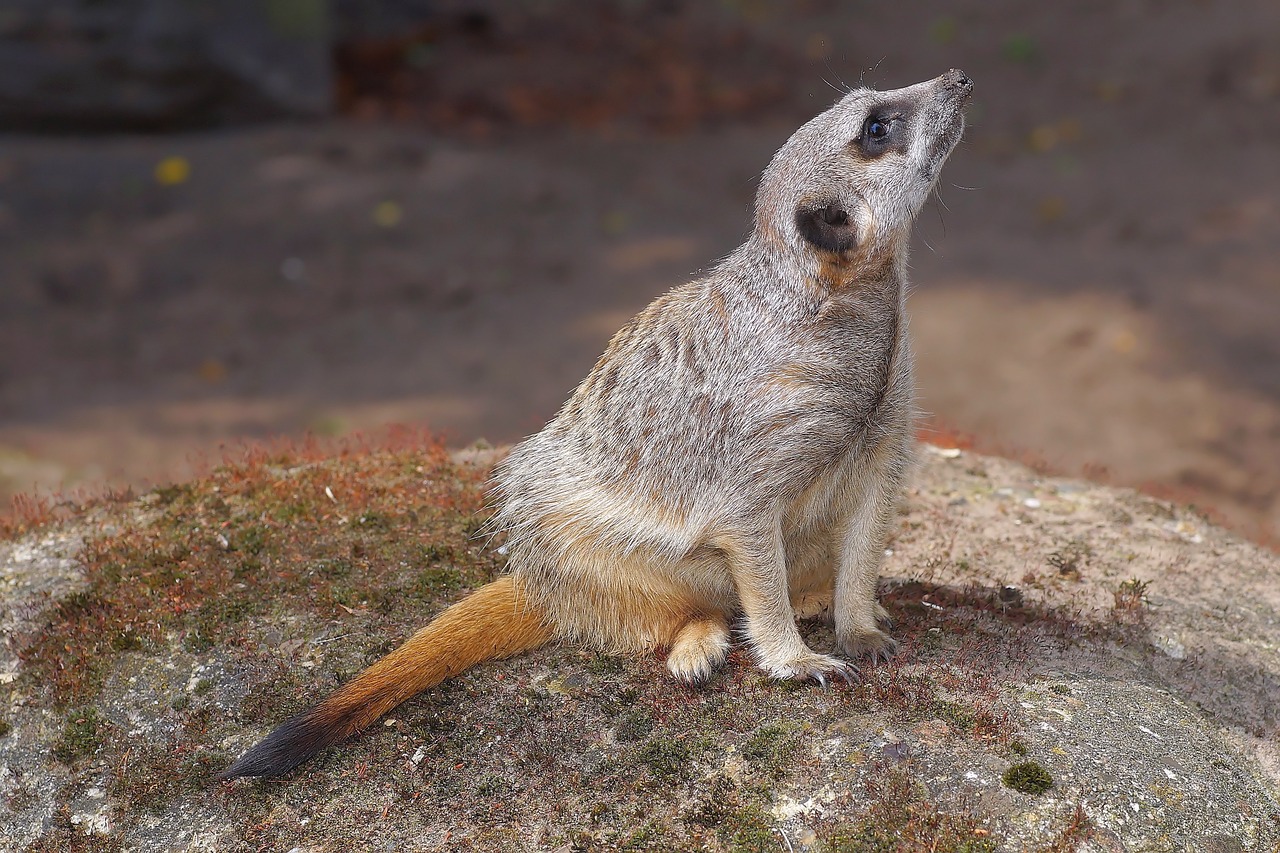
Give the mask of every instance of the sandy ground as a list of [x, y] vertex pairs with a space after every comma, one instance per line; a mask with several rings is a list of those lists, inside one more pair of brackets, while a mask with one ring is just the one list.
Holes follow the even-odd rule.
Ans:
[[[1058, 470], [1151, 487], [1211, 507], [1249, 534], [1280, 530], [1280, 53], [1280, 7], [1271, 2], [1085, 3], [1070, 17], [1004, 0], [959, 13], [949, 4], [733, 4], [601, 21], [503, 20], [483, 37], [435, 35], [433, 66], [393, 93], [344, 94], [345, 115], [330, 122], [173, 136], [72, 138], [0, 137], [0, 493], [181, 478], [222, 444], [246, 437], [373, 430], [389, 422], [426, 423], [458, 443], [513, 440], [540, 427], [589, 368], [613, 330], [655, 295], [726, 254], [746, 232], [755, 177], [793, 127], [831, 102], [841, 81], [893, 88], [961, 66], [978, 83], [969, 132], [920, 222], [913, 262], [912, 322], [923, 404], [932, 424], [973, 435], [979, 447], [1039, 458]], [[156, 180], [157, 163], [182, 156], [191, 172]]]

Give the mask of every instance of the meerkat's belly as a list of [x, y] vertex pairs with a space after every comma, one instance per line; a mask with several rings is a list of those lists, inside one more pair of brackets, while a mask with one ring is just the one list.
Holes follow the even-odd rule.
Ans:
[[886, 467], [901, 467], [910, 451], [910, 421], [891, 407], [876, 432], [878, 439], [870, 442], [866, 434], [858, 436], [841, 459], [826, 469], [790, 503], [783, 518], [782, 529], [787, 558], [789, 587], [793, 598], [830, 586], [837, 567], [839, 547], [849, 520], [865, 502], [875, 500], [877, 490], [881, 487]]
[[782, 529], [787, 563], [789, 589], [793, 597], [830, 586], [836, 569], [836, 542], [841, 528], [861, 500], [866, 499], [858, 474], [859, 454], [851, 452], [837, 465], [826, 471], [807, 489], [793, 501], [783, 519]]

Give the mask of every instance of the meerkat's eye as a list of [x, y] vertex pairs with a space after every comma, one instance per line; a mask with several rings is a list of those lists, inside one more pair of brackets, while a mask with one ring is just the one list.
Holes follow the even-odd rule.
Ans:
[[869, 156], [879, 156], [903, 141], [904, 120], [903, 113], [892, 108], [881, 107], [867, 116], [863, 123], [860, 133], [853, 143]]

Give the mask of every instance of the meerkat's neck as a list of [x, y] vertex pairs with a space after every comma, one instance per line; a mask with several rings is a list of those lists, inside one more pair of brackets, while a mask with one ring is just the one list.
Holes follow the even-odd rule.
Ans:
[[816, 250], [797, 252], [758, 232], [753, 234], [738, 252], [747, 264], [768, 270], [759, 283], [764, 286], [780, 288], [790, 297], [822, 302], [839, 295], [893, 304], [900, 307], [904, 300], [907, 286], [907, 254], [905, 242], [869, 257], [857, 252], [842, 256]]

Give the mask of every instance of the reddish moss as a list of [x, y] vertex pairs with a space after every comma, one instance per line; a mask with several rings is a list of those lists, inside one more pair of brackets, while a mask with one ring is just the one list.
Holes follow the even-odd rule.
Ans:
[[871, 778], [865, 783], [870, 806], [862, 818], [853, 823], [826, 827], [820, 834], [824, 849], [830, 853], [913, 853], [917, 851], [936, 853], [991, 853], [999, 845], [990, 830], [971, 814], [946, 810], [930, 798], [927, 789], [903, 771], [893, 770]]
[[1094, 825], [1085, 812], [1083, 806], [1077, 803], [1074, 807], [1063, 828], [1052, 841], [1049, 845], [1042, 849], [1041, 853], [1074, 853], [1095, 835]]
[[[88, 542], [81, 555], [87, 587], [55, 605], [47, 624], [22, 640], [24, 675], [56, 705], [83, 703], [97, 694], [117, 652], [159, 647], [172, 632], [193, 652], [239, 641], [246, 622], [282, 602], [296, 603], [319, 616], [349, 616], [367, 604], [375, 611], [390, 612], [383, 598], [409, 595], [421, 599], [487, 580], [497, 569], [496, 559], [463, 533], [483, 506], [481, 470], [454, 464], [439, 442], [424, 441], [393, 450], [348, 445], [334, 452], [309, 442], [294, 448], [252, 448], [200, 481], [154, 492], [142, 499], [149, 512], [122, 511], [113, 531]], [[426, 580], [421, 575], [424, 561], [430, 564]]]

